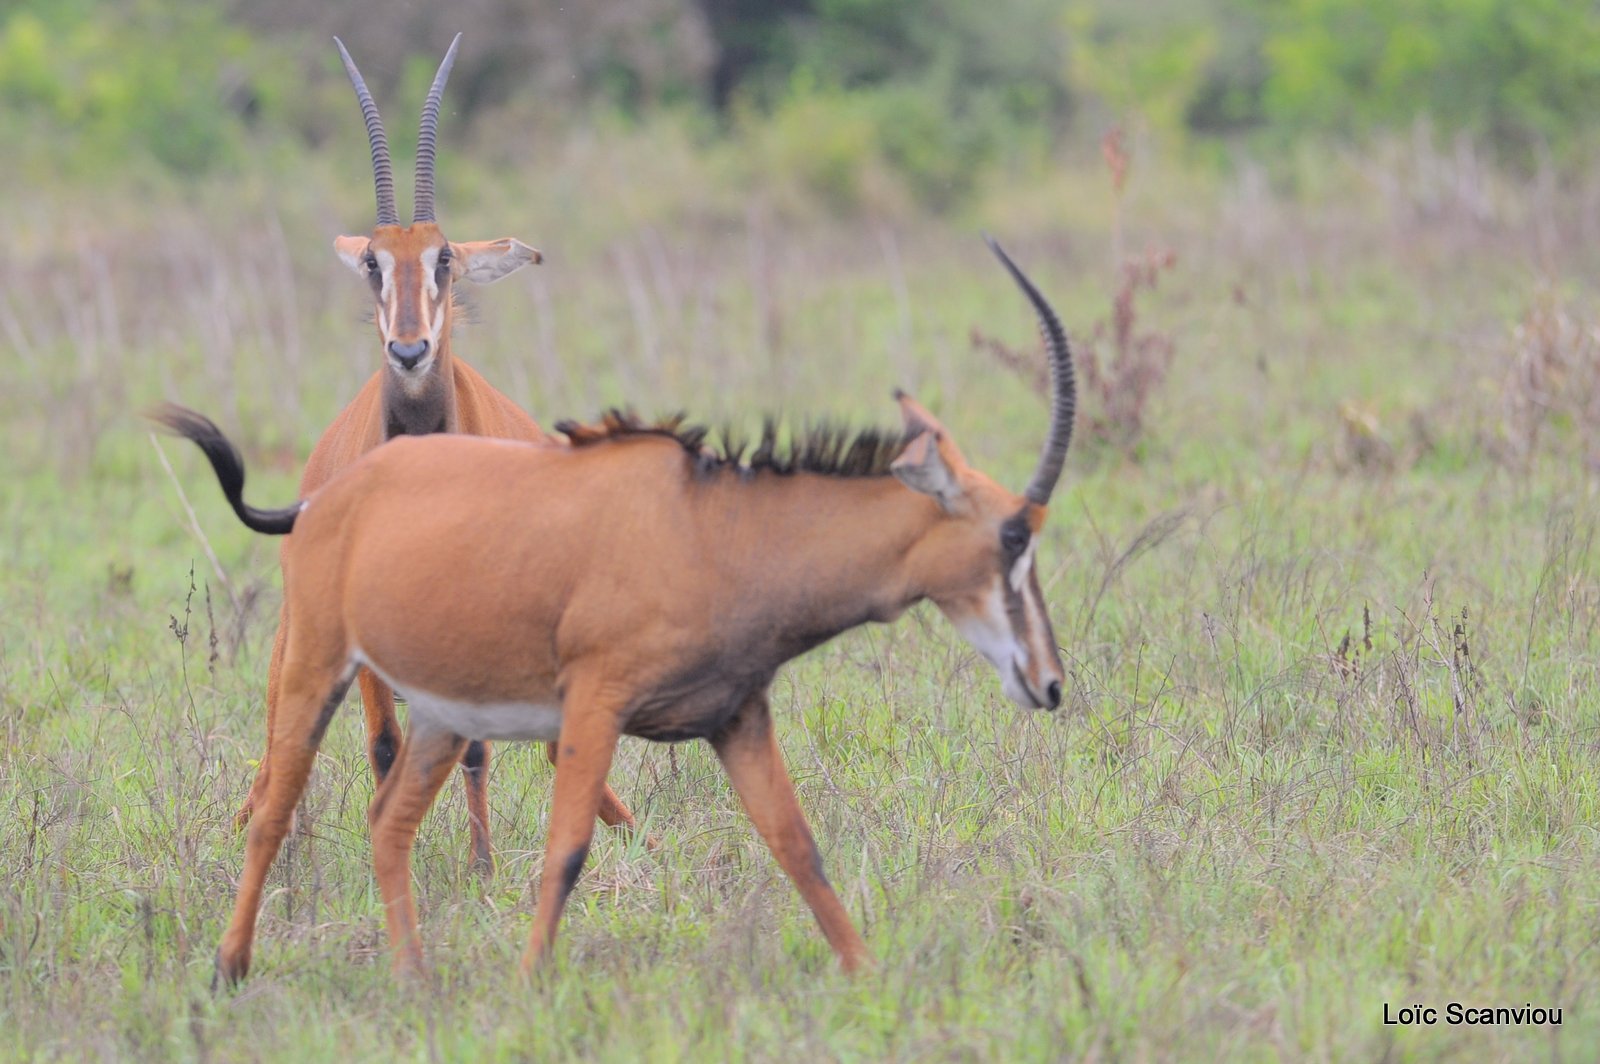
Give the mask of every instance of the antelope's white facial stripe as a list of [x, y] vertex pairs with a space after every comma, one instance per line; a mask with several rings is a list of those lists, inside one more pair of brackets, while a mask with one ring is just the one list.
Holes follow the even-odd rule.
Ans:
[[372, 253], [377, 262], [380, 276], [380, 286], [379, 297], [382, 304], [387, 305], [393, 293], [394, 273], [396, 261], [392, 253], [382, 249], [375, 249]]
[[443, 247], [425, 249], [420, 258], [423, 275], [423, 285], [426, 296], [419, 308], [419, 317], [424, 333], [428, 336], [433, 352], [438, 349], [445, 319], [444, 307], [440, 301], [440, 288], [438, 282], [438, 260]]
[[439, 292], [437, 281], [437, 267], [440, 248], [428, 248], [421, 253], [420, 260], [423, 273], [423, 288], [431, 300], [437, 300]]
[[[1042, 593], [1033, 595], [1033, 589], [1038, 586], [1036, 576], [1030, 567], [1025, 576], [1027, 580], [1027, 589], [1021, 592], [1026, 630], [1020, 637], [1027, 641], [1023, 655], [1024, 667], [1037, 662], [1041, 668], [1048, 668], [1050, 663], [1057, 659], [1053, 630]], [[1032, 677], [1030, 683], [1037, 682], [1038, 678]]]
[[[1034, 648], [1027, 645], [1034, 640], [1042, 640], [1052, 631], [1042, 597], [1032, 594], [1035, 559], [1039, 537], [1033, 536], [1022, 553], [1013, 564], [1008, 575], [1010, 590], [1021, 598], [1025, 627], [1025, 631], [1016, 634], [1019, 641], [1021, 663], [1025, 670], [1035, 657]], [[1048, 647], [1039, 648], [1041, 658], [1049, 658]]]
[[1013, 564], [1008, 575], [1009, 584], [1013, 592], [1020, 594], [1024, 594], [1028, 576], [1033, 564], [1038, 542], [1038, 536], [1033, 536], [1026, 547]]

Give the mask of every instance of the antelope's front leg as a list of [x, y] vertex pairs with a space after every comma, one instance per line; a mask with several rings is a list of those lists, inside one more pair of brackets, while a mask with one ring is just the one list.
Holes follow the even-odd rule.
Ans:
[[397, 760], [376, 794], [369, 811], [375, 874], [384, 903], [393, 965], [397, 974], [421, 972], [423, 964], [416, 911], [410, 883], [411, 853], [418, 827], [468, 743], [463, 737], [414, 718]]
[[376, 782], [381, 788], [395, 762], [401, 748], [402, 734], [397, 720], [394, 691], [369, 669], [361, 668], [357, 674], [366, 723], [367, 751]]
[[245, 802], [235, 814], [234, 823], [235, 830], [244, 830], [248, 825], [254, 810], [264, 802], [268, 786], [271, 745], [279, 698], [285, 646], [287, 641], [289, 623], [287, 599], [280, 609], [280, 622], [276, 632], [270, 659], [266, 697], [266, 743]]
[[807, 902], [844, 969], [851, 973], [872, 962], [868, 950], [823, 872], [820, 852], [799, 806], [773, 730], [768, 700], [764, 691], [750, 699], [724, 731], [711, 741], [734, 787], [761, 836]]
[[534, 927], [522, 965], [525, 974], [549, 954], [564, 906], [586, 860], [607, 777], [619, 737], [619, 701], [607, 697], [599, 684], [574, 685], [565, 697], [546, 854]]

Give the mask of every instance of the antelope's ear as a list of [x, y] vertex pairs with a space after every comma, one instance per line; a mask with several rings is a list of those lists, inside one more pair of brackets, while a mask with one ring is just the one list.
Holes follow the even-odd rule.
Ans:
[[954, 475], [968, 467], [964, 456], [943, 424], [907, 393], [897, 388], [893, 394], [900, 407], [907, 439], [923, 434], [931, 436], [944, 466]]
[[543, 260], [539, 251], [513, 238], [502, 238], [497, 240], [451, 243], [455, 277], [481, 284], [494, 282], [530, 263], [537, 264]]
[[890, 472], [905, 485], [915, 491], [934, 497], [946, 509], [962, 497], [962, 489], [954, 471], [942, 452], [940, 431], [926, 428], [914, 436], [890, 465]]
[[897, 387], [893, 392], [893, 396], [899, 405], [905, 429], [908, 436], [925, 431], [929, 431], [943, 435], [945, 430], [941, 423], [909, 394]]
[[343, 235], [336, 238], [333, 245], [338, 257], [360, 276], [366, 276], [365, 255], [370, 241], [368, 237]]

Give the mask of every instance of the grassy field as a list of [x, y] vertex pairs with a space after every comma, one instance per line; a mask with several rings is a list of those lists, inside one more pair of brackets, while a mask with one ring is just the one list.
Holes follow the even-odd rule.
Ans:
[[[1287, 194], [1255, 173], [1209, 182], [1143, 166], [1121, 208], [1089, 166], [994, 191], [960, 221], [826, 221], [753, 194], [683, 180], [670, 153], [650, 165], [603, 143], [521, 185], [475, 184], [455, 165], [440, 195], [445, 229], [460, 240], [515, 235], [543, 248], [549, 261], [481, 294], [456, 349], [546, 423], [615, 403], [734, 421], [766, 410], [892, 424], [891, 386], [903, 383], [945, 420], [977, 465], [1019, 486], [1042, 438], [1045, 407], [971, 330], [1031, 356], [1032, 322], [975, 231], [998, 233], [1084, 340], [1112, 315], [1114, 245], [1175, 255], [1155, 289], [1136, 294], [1131, 347], [1173, 351], [1170, 377], [1148, 389], [1142, 432], [1104, 423], [1131, 385], [1090, 389], [1039, 562], [1072, 681], [1060, 713], [1023, 714], [933, 609], [838, 639], [785, 671], [773, 692], [783, 744], [834, 881], [880, 962], [874, 974], [847, 981], [703, 748], [624, 743], [611, 783], [666, 843], [659, 853], [602, 833], [567, 914], [557, 963], [527, 985], [515, 978], [540, 867], [551, 774], [537, 748], [501, 746], [491, 790], [500, 867], [488, 884], [468, 873], [462, 790], [450, 783], [417, 843], [416, 877], [434, 984], [398, 987], [389, 976], [364, 820], [371, 784], [353, 706], [334, 721], [295, 835], [274, 869], [249, 982], [219, 997], [207, 989], [244, 842], [229, 826], [259, 752], [266, 662], [278, 598], [276, 546], [239, 528], [193, 449], [151, 441], [132, 412], [161, 397], [206, 410], [248, 445], [257, 504], [286, 503], [315, 437], [378, 363], [361, 287], [331, 255], [332, 236], [369, 224], [364, 171], [312, 172], [296, 190], [249, 184], [102, 199], [40, 186], [15, 190], [0, 296], [0, 1057], [8, 1059], [1202, 1060], [1589, 1059], [1600, 1040], [1600, 541], [1600, 361], [1594, 334], [1600, 189], [1498, 180], [1413, 150], [1331, 161]], [[1562, 1008], [1561, 1027], [1384, 1026], [1386, 1003]]]

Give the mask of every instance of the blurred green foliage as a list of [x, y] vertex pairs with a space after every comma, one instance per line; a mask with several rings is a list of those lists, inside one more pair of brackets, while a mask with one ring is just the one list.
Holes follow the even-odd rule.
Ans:
[[25, 139], [55, 160], [87, 173], [143, 154], [183, 175], [203, 171], [229, 159], [250, 126], [260, 120], [271, 99], [292, 93], [295, 74], [269, 42], [261, 42], [227, 19], [223, 7], [206, 3], [110, 3], [93, 0], [26, 0], [8, 5], [0, 29], [0, 119], [12, 140]]
[[1359, 133], [1405, 125], [1422, 113], [1448, 132], [1467, 132], [1513, 152], [1538, 143], [1560, 148], [1587, 123], [1600, 92], [1600, 7], [1587, 0], [1322, 0], [1286, 0], [1270, 7], [1272, 28], [1263, 45], [1269, 71], [1262, 98], [1264, 118], [1280, 127]]
[[[1592, 145], [1591, 101], [1600, 97], [1600, 9], [1593, 0], [1049, 0], [773, 0], [620, 0], [605, 11], [569, 13], [553, 0], [485, 0], [444, 16], [393, 13], [373, 0], [332, 8], [291, 4], [273, 16], [234, 0], [12, 0], [0, 6], [0, 128], [25, 172], [92, 176], [112, 165], [144, 160], [181, 175], [227, 166], [251, 140], [277, 139], [299, 155], [329, 135], [328, 103], [343, 91], [324, 36], [345, 26], [369, 36], [362, 51], [380, 93], [427, 80], [444, 30], [459, 24], [475, 36], [452, 84], [453, 112], [464, 126], [537, 100], [539, 121], [581, 125], [610, 114], [637, 126], [688, 106], [709, 118], [714, 137], [732, 139], [832, 207], [850, 207], [898, 198], [936, 211], [959, 205], [995, 165], [1045, 158], [1078, 123], [1094, 134], [1107, 123], [1132, 123], [1175, 145], [1283, 144], [1301, 137], [1366, 138], [1428, 120], [1441, 135], [1466, 134], [1515, 161]], [[392, 121], [399, 148], [412, 123]]]
[[1183, 137], [1196, 125], [1192, 110], [1208, 78], [1214, 78], [1214, 61], [1219, 53], [1222, 38], [1215, 5], [1150, 3], [1122, 6], [1099, 3], [1077, 3], [1068, 9], [1067, 18], [1071, 39], [1069, 84], [1076, 95], [1093, 100], [1116, 121], [1138, 119], [1163, 136]]
[[793, 0], [785, 5], [746, 5], [735, 14], [726, 11], [718, 30], [741, 44], [738, 69], [723, 72], [719, 95], [740, 113], [742, 129], [752, 129], [768, 116], [775, 127], [766, 137], [799, 144], [816, 138], [819, 155], [790, 151], [806, 180], [832, 202], [854, 197], [880, 173], [891, 174], [917, 202], [939, 210], [962, 200], [1007, 146], [1056, 132], [1071, 101], [1065, 81], [1065, 23], [1056, 0], [1001, 0], [982, 6], [962, 0], [928, 0], [914, 5], [885, 0]]

